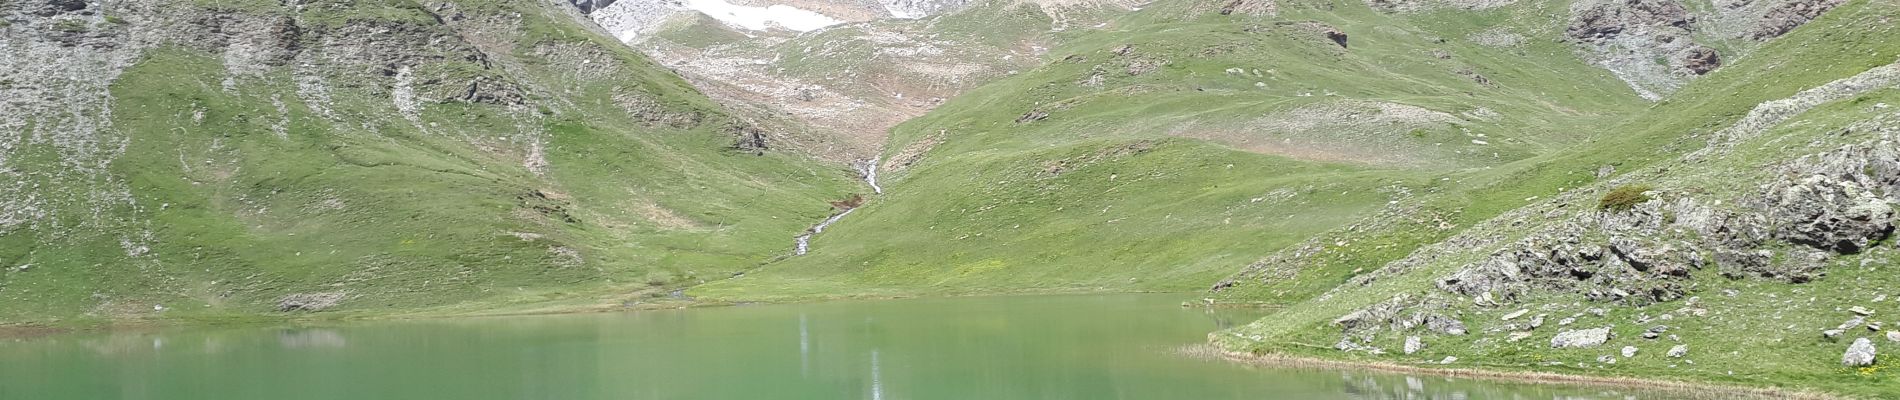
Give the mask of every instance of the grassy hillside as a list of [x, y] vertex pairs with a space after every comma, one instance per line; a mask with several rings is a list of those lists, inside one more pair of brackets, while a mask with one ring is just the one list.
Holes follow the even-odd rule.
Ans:
[[[60, 15], [4, 28], [28, 41], [60, 24], [90, 24], [101, 41], [153, 42], [148, 48], [119, 49], [132, 61], [104, 89], [112, 107], [95, 122], [107, 127], [84, 139], [107, 143], [105, 151], [79, 155], [55, 141], [30, 141], [0, 158], [41, 196], [42, 217], [0, 227], [0, 322], [207, 317], [312, 310], [381, 313], [427, 309], [494, 310], [553, 301], [618, 304], [724, 276], [790, 251], [792, 236], [828, 211], [827, 201], [857, 190], [847, 169], [741, 143], [742, 125], [682, 81], [593, 30], [558, 3], [461, 2], [438, 4], [345, 1], [288, 8], [275, 4], [167, 2], [151, 8], [107, 9], [100, 16]], [[63, 128], [58, 120], [27, 125], [27, 137]], [[92, 49], [81, 46], [54, 55], [81, 56]], [[97, 170], [61, 169], [80, 162], [99, 166]], [[40, 78], [22, 69], [10, 81]], [[249, 62], [260, 54], [283, 57]]]
[[[1518, 292], [1509, 300], [1485, 301], [1445, 290], [1447, 278], [1521, 246], [1524, 239], [1567, 229], [1564, 220], [1607, 221], [1581, 239], [1587, 245], [1617, 239], [1659, 240], [1615, 229], [1627, 213], [1599, 210], [1598, 201], [1613, 188], [1636, 185], [1653, 188], [1633, 213], [1667, 215], [1664, 232], [1693, 231], [1672, 204], [1699, 204], [1739, 215], [1772, 216], [1779, 208], [1759, 205], [1759, 191], [1800, 176], [1814, 155], [1894, 139], [1897, 88], [1888, 71], [1900, 56], [1900, 33], [1890, 22], [1899, 17], [1891, 0], [1852, 1], [1782, 38], [1770, 42], [1589, 141], [1566, 150], [1505, 165], [1462, 178], [1505, 181], [1423, 201], [1471, 226], [1452, 235], [1410, 234], [1424, 228], [1401, 223], [1398, 233], [1330, 232], [1319, 240], [1354, 237], [1393, 248], [1389, 251], [1329, 247], [1293, 265], [1308, 271], [1355, 271], [1343, 286], [1310, 290], [1285, 290], [1306, 285], [1247, 272], [1237, 276], [1240, 288], [1224, 294], [1235, 300], [1262, 300], [1285, 304], [1285, 310], [1248, 326], [1215, 334], [1215, 341], [1234, 350], [1433, 365], [1447, 355], [1463, 360], [1450, 366], [1637, 377], [1666, 377], [1750, 385], [1815, 389], [1869, 397], [1894, 397], [1896, 375], [1882, 367], [1856, 368], [1841, 365], [1842, 352], [1854, 338], [1867, 337], [1888, 348], [1881, 332], [1857, 324], [1833, 339], [1822, 334], [1854, 316], [1845, 310], [1858, 306], [1877, 310], [1872, 322], [1886, 321], [1894, 282], [1889, 268], [1896, 255], [1888, 239], [1858, 252], [1822, 254], [1811, 277], [1794, 279], [1735, 274], [1739, 261], [1717, 258], [1676, 277], [1631, 278], [1631, 284], [1663, 284], [1670, 296], [1660, 298], [1599, 296], [1587, 286], [1557, 286]], [[1468, 334], [1447, 334], [1396, 327], [1366, 335], [1344, 329], [1334, 320], [1381, 303], [1404, 306], [1393, 313], [1450, 316], [1463, 321]], [[1558, 332], [1608, 326], [1614, 335], [1606, 345], [1582, 349], [1554, 349], [1550, 343]], [[1769, 268], [1801, 268], [1813, 250], [1804, 245], [1768, 242]], [[1388, 349], [1384, 354], [1334, 349], [1344, 332], [1351, 343]], [[1422, 336], [1425, 349], [1409, 356], [1399, 351], [1406, 336]], [[1762, 103], [1818, 94], [1833, 94], [1820, 102]], [[1872, 84], [1812, 91], [1837, 80]], [[1696, 243], [1685, 250], [1707, 254], [1719, 247]], [[1675, 345], [1686, 346], [1683, 358], [1665, 355]], [[1617, 355], [1625, 345], [1639, 349], [1634, 358]], [[1549, 315], [1541, 328], [1527, 323], [1535, 315]], [[1655, 325], [1666, 329], [1653, 340], [1643, 335]], [[1624, 172], [1597, 177], [1605, 164]], [[1517, 310], [1529, 310], [1525, 317], [1503, 318]], [[1787, 119], [1756, 119], [1764, 115], [1786, 115]], [[1876, 164], [1892, 160], [1857, 159]]]
[[[1511, 22], [1526, 30], [1555, 26], [1552, 4], [1466, 13], [1389, 14], [1352, 4], [1286, 2], [1275, 16], [1225, 15], [1191, 2], [1160, 3], [1111, 23], [1112, 28], [1075, 34], [1049, 53], [1050, 64], [979, 88], [897, 128], [883, 160], [884, 193], [813, 240], [813, 253], [780, 261], [746, 277], [695, 288], [693, 295], [730, 300], [818, 296], [1102, 290], [1187, 290], [1204, 288], [1240, 265], [1424, 195], [1498, 181], [1445, 181], [1558, 150], [1601, 133], [1595, 130], [1645, 106], [1625, 85], [1576, 57], [1568, 44], [1535, 39], [1501, 48], [1471, 40], [1481, 22]], [[1328, 29], [1348, 33], [1343, 46], [1324, 35]]]

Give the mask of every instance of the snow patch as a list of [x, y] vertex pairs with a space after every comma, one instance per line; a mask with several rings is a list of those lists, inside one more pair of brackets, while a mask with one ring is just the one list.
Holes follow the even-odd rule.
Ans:
[[738, 5], [722, 0], [688, 0], [684, 2], [686, 8], [697, 11], [726, 23], [750, 30], [767, 30], [774, 27], [801, 32], [805, 32], [843, 23], [843, 21], [815, 12], [785, 5], [773, 5], [761, 7]]

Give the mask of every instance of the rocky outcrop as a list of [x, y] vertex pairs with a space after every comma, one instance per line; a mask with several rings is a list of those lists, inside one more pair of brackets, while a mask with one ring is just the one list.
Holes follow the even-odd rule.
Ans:
[[[1834, 133], [1872, 135], [1872, 139], [1763, 166], [1728, 186], [1711, 187], [1702, 179], [1693, 190], [1660, 185], [1627, 209], [1580, 208], [1576, 204], [1588, 204], [1612, 183], [1598, 185], [1598, 191], [1572, 191], [1546, 203], [1513, 211], [1434, 246], [1424, 248], [1363, 278], [1407, 271], [1475, 247], [1489, 247], [1485, 240], [1499, 232], [1518, 232], [1521, 238], [1502, 244], [1486, 255], [1468, 261], [1436, 281], [1436, 289], [1466, 298], [1479, 307], [1499, 307], [1550, 294], [1573, 295], [1594, 302], [1642, 305], [1685, 298], [1697, 291], [1696, 271], [1714, 269], [1728, 279], [1765, 279], [1798, 284], [1822, 277], [1837, 257], [1866, 251], [1891, 237], [1900, 214], [1900, 134], [1891, 122], [1900, 116], [1881, 116]], [[1729, 149], [1728, 145], [1752, 137], [1824, 100], [1767, 102], [1740, 122], [1716, 134], [1711, 146], [1667, 167], [1685, 168]], [[1823, 86], [1835, 89], [1805, 91], [1796, 98], [1819, 96], [1838, 99], [1860, 91], [1890, 87], [1897, 83], [1879, 79], [1889, 67], [1880, 67], [1856, 77]], [[1347, 316], [1402, 315], [1418, 295], [1402, 295]], [[1576, 343], [1592, 343], [1601, 331], [1568, 331], [1553, 339], [1553, 347], [1577, 347]], [[1827, 331], [1828, 337], [1841, 337], [1865, 323], [1857, 320]], [[1643, 337], [1657, 340], [1668, 327], [1657, 326]], [[1660, 177], [1657, 168], [1623, 176]], [[1673, 358], [1687, 353], [1686, 346], [1665, 352]], [[1432, 313], [1447, 314], [1455, 311], [1428, 307]], [[1355, 326], [1340, 325], [1350, 336]], [[1527, 225], [1538, 218], [1553, 222]]]
[[630, 92], [617, 94], [613, 96], [615, 103], [637, 120], [650, 127], [668, 127], [678, 129], [690, 129], [701, 124], [706, 117], [704, 113], [684, 107], [671, 106], [654, 100], [653, 96], [640, 92]]
[[1676, 63], [1695, 75], [1704, 75], [1714, 70], [1722, 65], [1722, 60], [1719, 54], [1714, 49], [1704, 46], [1690, 48], [1678, 53]]
[[[1818, 278], [1827, 260], [1835, 255], [1855, 253], [1893, 233], [1897, 192], [1884, 189], [1884, 198], [1860, 182], [1894, 182], [1894, 171], [1871, 168], [1850, 172], [1842, 171], [1841, 164], [1892, 164], [1900, 161], [1900, 153], [1891, 141], [1878, 141], [1802, 158], [1782, 167], [1781, 177], [1740, 201], [1748, 207], [1738, 210], [1720, 209], [1689, 196], [1650, 200], [1627, 211], [1590, 211], [1519, 240], [1437, 282], [1440, 289], [1477, 299], [1480, 304], [1507, 304], [1534, 290], [1577, 292], [1594, 301], [1618, 301], [1642, 304], [1679, 299], [1687, 293], [1690, 273], [1714, 263], [1729, 278], [1758, 277], [1798, 283]], [[1788, 249], [1775, 243], [1799, 245]]]
[[1777, 181], [1762, 194], [1760, 204], [1768, 213], [1768, 219], [1776, 226], [1774, 234], [1779, 239], [1841, 254], [1857, 253], [1873, 242], [1884, 238], [1892, 233], [1894, 226], [1894, 200], [1882, 198], [1853, 180], [1844, 180], [1825, 175], [1817, 174]]
[[1322, 34], [1325, 38], [1334, 42], [1342, 48], [1348, 48], [1348, 34], [1335, 28], [1323, 31]]
[[1278, 24], [1291, 26], [1296, 29], [1308, 32], [1313, 35], [1325, 39], [1342, 48], [1348, 48], [1347, 42], [1349, 37], [1344, 31], [1334, 26], [1318, 21], [1301, 21], [1299, 22], [1281, 22]]
[[743, 152], [752, 153], [756, 155], [763, 155], [765, 151], [770, 149], [767, 139], [767, 132], [753, 124], [735, 121], [729, 124], [727, 130], [734, 138], [733, 149]]
[[[1644, 97], [1655, 99], [1678, 88], [1690, 77], [1707, 73], [1720, 65], [1720, 57], [1713, 49], [1694, 42], [1697, 18], [1680, 2], [1673, 0], [1602, 0], [1581, 2], [1572, 7], [1572, 15], [1564, 33], [1566, 39], [1578, 44], [1593, 62], [1611, 71]], [[1659, 65], [1655, 60], [1665, 60]]]
[[1747, 34], [1748, 37], [1757, 40], [1764, 40], [1780, 36], [1818, 17], [1822, 14], [1845, 2], [1844, 0], [1792, 0], [1777, 5], [1767, 11]]
[[1692, 18], [1681, 3], [1671, 0], [1620, 0], [1600, 2], [1584, 8], [1573, 15], [1565, 32], [1566, 36], [1575, 40], [1594, 43], [1603, 43], [1622, 35], [1661, 27], [1690, 28]]
[[1465, 335], [1469, 330], [1447, 301], [1441, 299], [1426, 297], [1398, 296], [1389, 300], [1335, 319], [1333, 325], [1340, 327], [1345, 334], [1342, 342], [1350, 342], [1354, 337], [1367, 342], [1376, 334], [1387, 331], [1396, 332], [1413, 332], [1422, 331], [1450, 335]]

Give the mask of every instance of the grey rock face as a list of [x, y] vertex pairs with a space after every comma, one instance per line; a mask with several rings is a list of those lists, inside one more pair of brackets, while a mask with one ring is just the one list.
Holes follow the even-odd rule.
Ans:
[[1594, 63], [1614, 72], [1646, 98], [1655, 99], [1680, 87], [1688, 77], [1705, 73], [1719, 64], [1721, 58], [1707, 47], [1694, 42], [1695, 18], [1683, 4], [1674, 0], [1612, 0], [1580, 3], [1588, 6], [1574, 9], [1564, 36], [1584, 49]]
[[1812, 175], [1798, 180], [1779, 182], [1764, 195], [1764, 204], [1773, 222], [1780, 227], [1775, 232], [1777, 237], [1795, 243], [1843, 254], [1857, 253], [1866, 247], [1870, 242], [1885, 238], [1893, 231], [1894, 211], [1890, 201], [1875, 195], [1857, 182], [1842, 180], [1822, 175]]
[[1669, 26], [1687, 29], [1690, 25], [1690, 18], [1687, 10], [1682, 4], [1668, 0], [1634, 0], [1625, 2], [1604, 2], [1583, 10], [1574, 15], [1565, 33], [1572, 39], [1587, 41], [1603, 41], [1623, 34], [1627, 30], [1648, 26]]
[[1404, 341], [1403, 350], [1404, 354], [1410, 355], [1415, 353], [1423, 348], [1423, 344], [1421, 338], [1417, 336], [1407, 336]]
[[1370, 335], [1385, 330], [1400, 332], [1409, 332], [1421, 329], [1443, 334], [1462, 335], [1467, 334], [1467, 328], [1461, 320], [1451, 315], [1450, 305], [1442, 300], [1431, 298], [1415, 298], [1411, 296], [1399, 296], [1335, 319], [1333, 323], [1348, 334]]
[[1809, 21], [1813, 20], [1825, 12], [1843, 3], [1845, 0], [1795, 0], [1776, 6], [1768, 11], [1748, 34], [1749, 37], [1758, 40], [1764, 40], [1782, 35]]
[[1608, 327], [1566, 331], [1561, 332], [1552, 338], [1551, 347], [1556, 348], [1588, 348], [1602, 345], [1612, 337], [1612, 333]]
[[1842, 357], [1842, 364], [1851, 367], [1860, 367], [1873, 365], [1876, 360], [1876, 349], [1872, 341], [1865, 338], [1858, 338], [1851, 344]]

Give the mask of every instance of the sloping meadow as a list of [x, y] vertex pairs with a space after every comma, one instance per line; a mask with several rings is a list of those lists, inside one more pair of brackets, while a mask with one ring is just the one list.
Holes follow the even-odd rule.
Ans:
[[[1894, 397], [1896, 375], [1880, 367], [1845, 363], [1844, 354], [1858, 338], [1886, 348], [1899, 282], [1893, 279], [1894, 186], [1894, 142], [1900, 130], [1900, 34], [1892, 22], [1900, 18], [1892, 1], [1859, 1], [1846, 4], [1704, 77], [1591, 142], [1469, 176], [1514, 183], [1470, 190], [1461, 201], [1425, 201], [1447, 215], [1464, 215], [1451, 236], [1419, 235], [1417, 224], [1385, 221], [1399, 233], [1334, 231], [1319, 240], [1361, 235], [1366, 242], [1392, 244], [1401, 251], [1369, 251], [1362, 247], [1321, 246], [1271, 257], [1226, 281], [1229, 299], [1284, 303], [1284, 310], [1248, 326], [1215, 333], [1210, 339], [1231, 351], [1304, 355], [1418, 365], [1696, 380], [1879, 397]], [[1281, 277], [1347, 270], [1345, 284], [1315, 292]]]
[[[220, 317], [323, 310], [383, 313], [453, 306], [458, 310], [489, 310], [559, 300], [615, 305], [738, 271], [789, 251], [789, 238], [828, 210], [825, 202], [852, 191], [848, 170], [777, 151], [679, 79], [596, 31], [562, 4], [471, 1], [423, 4], [399, 1], [304, 3], [294, 8], [271, 2], [128, 1], [58, 9], [40, 2], [7, 2], [9, 52], [8, 90], [64, 91], [48, 99], [18, 97], [4, 114], [28, 119], [2, 159], [9, 179], [30, 187], [7, 198], [11, 210], [32, 210], [0, 224], [0, 320], [17, 321]], [[19, 114], [60, 99], [100, 99], [98, 109]], [[63, 63], [110, 68], [86, 79], [57, 80]], [[109, 54], [118, 64], [90, 61]]]

